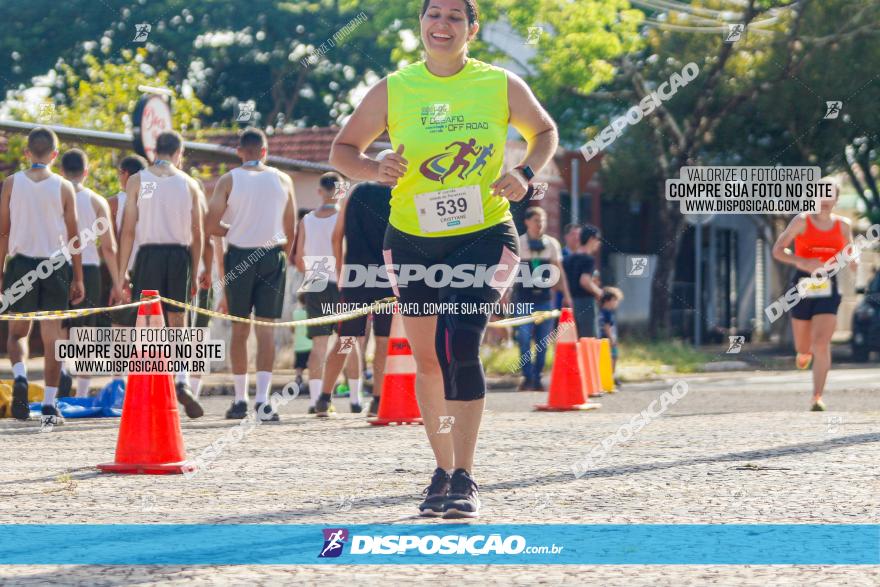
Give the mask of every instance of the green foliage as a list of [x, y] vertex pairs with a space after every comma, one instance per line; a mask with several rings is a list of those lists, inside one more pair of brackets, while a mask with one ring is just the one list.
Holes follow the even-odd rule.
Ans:
[[[67, 90], [66, 100], [59, 104], [49, 100], [44, 101], [50, 108], [45, 116], [36, 116], [23, 109], [13, 110], [13, 117], [20, 120], [114, 132], [131, 133], [131, 114], [141, 94], [137, 86], [171, 87], [171, 72], [176, 68], [173, 63], [167, 63], [167, 69], [156, 71], [144, 66], [145, 50], [135, 52], [125, 50], [122, 63], [101, 62], [96, 56], [87, 55], [84, 59], [87, 68], [81, 74], [68, 64], [62, 64], [59, 73]], [[116, 178], [115, 163], [120, 158], [118, 153], [103, 147], [91, 145], [62, 143], [61, 151], [77, 146], [88, 154], [91, 170], [87, 184], [102, 195], [109, 195], [121, 189]], [[174, 128], [191, 133], [199, 129], [199, 120], [208, 110], [196, 96], [177, 97], [172, 103]], [[18, 135], [10, 137], [9, 151], [3, 157], [8, 162], [26, 163], [24, 156], [25, 137]]]

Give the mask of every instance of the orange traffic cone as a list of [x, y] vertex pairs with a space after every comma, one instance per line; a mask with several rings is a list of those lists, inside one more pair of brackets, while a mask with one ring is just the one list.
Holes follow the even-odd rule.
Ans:
[[558, 328], [560, 333], [557, 340], [547, 404], [536, 405], [535, 409], [541, 411], [564, 411], [596, 409], [601, 405], [594, 403], [586, 403], [584, 390], [579, 367], [576, 330], [571, 309], [563, 307]]
[[590, 397], [598, 397], [604, 395], [602, 388], [600, 374], [599, 356], [601, 343], [597, 338], [589, 338], [588, 343], [590, 371]]
[[577, 341], [577, 345], [580, 373], [586, 398], [598, 395], [593, 374], [593, 370], [591, 357], [590, 344], [591, 339], [586, 337], [582, 337]]
[[[186, 460], [184, 444], [180, 427], [175, 389], [170, 373], [154, 374], [130, 373], [127, 379], [123, 410], [114, 462], [97, 465], [102, 472], [141, 474], [178, 474], [183, 472], [183, 467]], [[137, 327], [165, 327], [160, 301], [138, 306]], [[144, 290], [141, 297], [158, 296], [158, 292], [154, 290]]]
[[402, 324], [402, 318], [395, 307], [390, 336], [381, 396], [377, 417], [369, 420], [370, 424], [378, 426], [392, 424], [423, 424], [415, 394], [416, 364]]

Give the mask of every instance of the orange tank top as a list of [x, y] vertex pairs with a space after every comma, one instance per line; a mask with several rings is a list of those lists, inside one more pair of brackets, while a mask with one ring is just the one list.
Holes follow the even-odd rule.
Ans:
[[795, 237], [795, 255], [804, 258], [815, 258], [824, 262], [833, 257], [845, 247], [847, 243], [840, 227], [840, 220], [835, 220], [832, 228], [826, 231], [820, 230], [814, 225], [809, 216], [806, 216], [806, 226], [805, 231]]

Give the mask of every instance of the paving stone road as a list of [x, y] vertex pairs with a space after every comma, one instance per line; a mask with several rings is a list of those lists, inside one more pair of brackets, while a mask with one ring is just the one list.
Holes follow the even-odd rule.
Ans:
[[[629, 385], [621, 392], [601, 398], [602, 410], [580, 413], [536, 413], [528, 410], [543, 394], [494, 391], [489, 396], [475, 474], [480, 484], [484, 510], [479, 523], [880, 523], [880, 391], [880, 368], [833, 372], [825, 413], [809, 413], [808, 373], [727, 373], [686, 377], [689, 394], [627, 441], [618, 443], [579, 480], [569, 468], [672, 386], [676, 379]], [[339, 526], [357, 523], [416, 523], [415, 506], [432, 470], [423, 428], [412, 426], [373, 428], [360, 416], [348, 413], [342, 399], [339, 416], [322, 422], [306, 415], [304, 398], [282, 407], [280, 425], [261, 425], [194, 478], [106, 475], [95, 472], [95, 464], [113, 460], [118, 420], [70, 420], [50, 433], [39, 433], [39, 424], [0, 420], [0, 523], [318, 523]], [[8, 566], [0, 569], [0, 584], [146, 585], [175, 583], [202, 584], [394, 584], [438, 579], [444, 585], [466, 578], [479, 584], [718, 585], [878, 585], [880, 567], [704, 566], [412, 566], [386, 567], [193, 566], [187, 567]], [[205, 418], [181, 423], [190, 459], [235, 425], [221, 418], [231, 398], [208, 397]]]

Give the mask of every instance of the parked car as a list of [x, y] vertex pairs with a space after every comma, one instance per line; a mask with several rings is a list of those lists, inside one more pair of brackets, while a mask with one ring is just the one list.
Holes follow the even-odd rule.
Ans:
[[864, 362], [868, 360], [872, 351], [880, 351], [880, 271], [878, 271], [872, 279], [867, 288], [857, 288], [856, 293], [865, 295], [853, 312], [852, 325], [852, 335], [851, 344], [853, 361]]

